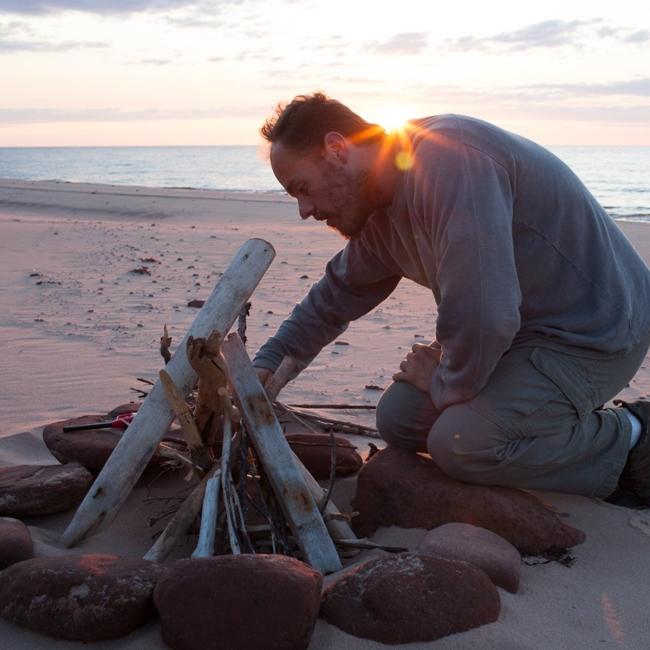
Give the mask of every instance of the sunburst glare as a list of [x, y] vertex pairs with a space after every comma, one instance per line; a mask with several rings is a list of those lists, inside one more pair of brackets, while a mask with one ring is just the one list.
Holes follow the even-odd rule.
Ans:
[[391, 106], [383, 106], [376, 111], [374, 121], [380, 125], [388, 133], [401, 130], [411, 116], [409, 111], [405, 106], [393, 105]]

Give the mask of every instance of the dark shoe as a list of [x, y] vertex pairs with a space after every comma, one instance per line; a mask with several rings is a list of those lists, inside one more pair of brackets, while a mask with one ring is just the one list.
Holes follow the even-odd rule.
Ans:
[[633, 492], [646, 506], [650, 506], [650, 402], [642, 400], [629, 403], [622, 400], [614, 400], [614, 405], [624, 407], [636, 417], [641, 423], [641, 432], [639, 440], [633, 449], [629, 452], [627, 461], [619, 481], [619, 488]]

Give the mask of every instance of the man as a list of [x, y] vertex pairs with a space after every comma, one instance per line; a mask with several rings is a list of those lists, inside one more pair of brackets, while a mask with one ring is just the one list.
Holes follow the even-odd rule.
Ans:
[[616, 225], [571, 170], [547, 150], [523, 138], [476, 119], [451, 114], [412, 121], [402, 136], [392, 137], [336, 101], [320, 93], [297, 97], [266, 122], [260, 132], [271, 145], [270, 162], [278, 181], [298, 202], [300, 217], [325, 221], [350, 241], [328, 264], [324, 275], [258, 353], [254, 363], [264, 383], [287, 354], [304, 367], [349, 325], [386, 299], [404, 276], [432, 290], [438, 308], [435, 343], [413, 347], [377, 406], [377, 426], [386, 442], [429, 454], [451, 476], [471, 483], [554, 490], [607, 498], [619, 483], [650, 506], [650, 404], [642, 402], [603, 408], [634, 376], [650, 346], [650, 271]]

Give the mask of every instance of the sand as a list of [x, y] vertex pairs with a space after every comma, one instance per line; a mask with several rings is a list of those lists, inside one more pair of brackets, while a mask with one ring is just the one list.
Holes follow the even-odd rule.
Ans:
[[[28, 462], [55, 462], [40, 439], [40, 427], [47, 422], [86, 413], [101, 413], [135, 396], [131, 388], [145, 387], [136, 378], [154, 378], [163, 363], [157, 350], [164, 323], [168, 325], [175, 347], [198, 312], [186, 306], [189, 299], [206, 298], [238, 247], [248, 238], [261, 237], [272, 243], [278, 255], [255, 294], [248, 324], [248, 349], [253, 354], [319, 276], [328, 258], [343, 245], [340, 236], [311, 221], [301, 222], [292, 199], [277, 193], [244, 194], [222, 192], [0, 180], [0, 359], [0, 465]], [[499, 622], [431, 644], [414, 644], [408, 647], [528, 649], [553, 648], [647, 648], [650, 644], [647, 586], [650, 575], [650, 514], [628, 510], [583, 497], [543, 493], [542, 498], [569, 515], [569, 521], [587, 532], [587, 543], [575, 549], [576, 564], [570, 569], [555, 563], [523, 568], [521, 592], [515, 595], [500, 590], [502, 610]], [[365, 386], [386, 387], [399, 362], [414, 342], [432, 339], [436, 311], [429, 291], [405, 280], [385, 303], [355, 324], [282, 393], [286, 402], [375, 404], [381, 392]], [[152, 531], [145, 522], [157, 506], [143, 503], [144, 491], [135, 491], [110, 528], [87, 542], [81, 550], [141, 555], [150, 545]], [[29, 522], [40, 554], [60, 553], [55, 537], [69, 521], [71, 513]], [[382, 645], [354, 638], [319, 620], [310, 648], [374, 648]], [[5, 648], [77, 647], [49, 640], [0, 621], [0, 637]], [[162, 647], [156, 622], [125, 638], [93, 647], [127, 648]], [[620, 223], [621, 227], [650, 265], [650, 224]], [[638, 374], [621, 395], [626, 399], [650, 394], [650, 362], [647, 358]], [[423, 532], [384, 528], [375, 538], [408, 545], [416, 543]], [[371, 425], [373, 416], [354, 413], [345, 416]], [[130, 273], [145, 265], [151, 275]], [[367, 451], [367, 439], [358, 439], [362, 453]], [[341, 508], [349, 495], [340, 490]], [[164, 481], [154, 489], [165, 492]]]

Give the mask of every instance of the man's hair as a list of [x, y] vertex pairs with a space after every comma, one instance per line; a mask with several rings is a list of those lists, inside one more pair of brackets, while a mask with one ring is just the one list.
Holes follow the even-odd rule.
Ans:
[[328, 132], [335, 131], [359, 144], [380, 140], [384, 133], [384, 129], [378, 125], [366, 121], [339, 101], [327, 97], [324, 93], [318, 92], [311, 95], [299, 95], [287, 104], [277, 104], [274, 115], [267, 119], [259, 131], [267, 142], [272, 143], [279, 142], [296, 151], [304, 151], [322, 147], [324, 138]]

